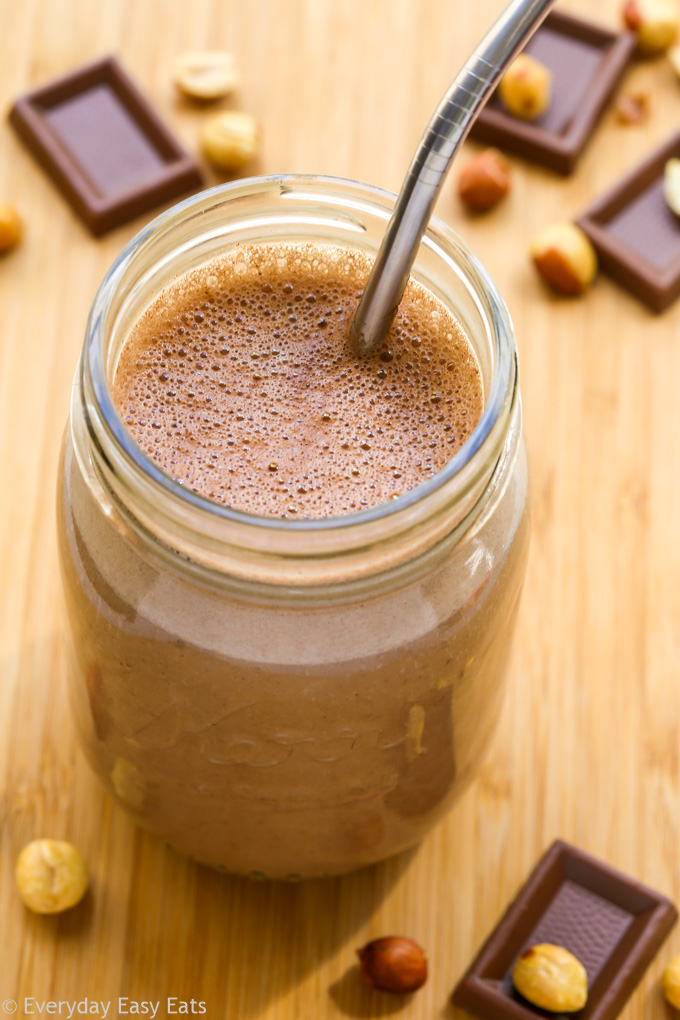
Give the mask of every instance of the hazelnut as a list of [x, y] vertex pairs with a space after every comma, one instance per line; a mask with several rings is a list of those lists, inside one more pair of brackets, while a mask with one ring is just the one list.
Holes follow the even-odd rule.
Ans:
[[551, 96], [552, 72], [539, 61], [527, 54], [520, 54], [510, 66], [501, 79], [498, 90], [501, 101], [508, 111], [519, 118], [530, 120], [540, 117], [549, 106]]
[[672, 158], [665, 163], [664, 174], [663, 191], [666, 202], [669, 207], [676, 215], [680, 216], [680, 159]]
[[589, 239], [580, 228], [570, 222], [560, 222], [546, 228], [535, 237], [530, 246], [530, 253], [536, 267], [541, 275], [552, 288], [560, 293], [568, 295], [578, 295], [583, 293], [592, 282], [597, 272], [597, 256]]
[[513, 972], [513, 983], [518, 992], [534, 1006], [557, 1013], [572, 1012], [582, 1009], [586, 1005], [588, 991], [586, 970], [578, 959], [564, 948], [546, 943], [534, 946], [524, 951], [516, 962]]
[[201, 143], [204, 154], [218, 169], [230, 171], [239, 169], [257, 156], [260, 145], [260, 132], [256, 121], [250, 114], [237, 111], [229, 111], [216, 114], [206, 119], [201, 130]]
[[677, 955], [669, 962], [664, 971], [662, 979], [662, 987], [664, 996], [670, 1005], [676, 1009], [680, 1010], [680, 955]]
[[668, 57], [672, 68], [678, 78], [680, 78], [680, 46], [671, 46], [668, 51]]
[[389, 936], [373, 940], [357, 952], [363, 979], [371, 987], [384, 991], [399, 994], [408, 994], [420, 988], [427, 980], [427, 959], [423, 950], [413, 941], [404, 937]]
[[508, 162], [497, 149], [490, 148], [475, 156], [463, 169], [459, 177], [458, 188], [460, 198], [469, 209], [476, 212], [486, 211], [499, 203], [507, 194], [510, 188], [510, 172]]
[[206, 101], [222, 98], [232, 92], [239, 84], [240, 80], [234, 56], [230, 53], [218, 51], [191, 51], [183, 54], [176, 60], [173, 73], [173, 80], [178, 89], [189, 98]]
[[0, 203], [0, 252], [4, 252], [8, 251], [17, 245], [21, 238], [23, 230], [21, 221], [16, 211], [11, 205], [4, 203]]
[[618, 121], [623, 124], [628, 125], [634, 125], [643, 123], [649, 118], [649, 94], [642, 92], [622, 92], [617, 99], [615, 108]]
[[627, 0], [623, 10], [623, 18], [626, 26], [637, 34], [638, 47], [641, 52], [651, 55], [663, 52], [671, 46], [676, 40], [680, 23], [675, 0]]
[[16, 880], [19, 893], [25, 905], [34, 912], [44, 914], [61, 912], [75, 906], [85, 894], [88, 883], [88, 875], [86, 865], [79, 851], [68, 842], [42, 839], [29, 843], [21, 852], [16, 863]]

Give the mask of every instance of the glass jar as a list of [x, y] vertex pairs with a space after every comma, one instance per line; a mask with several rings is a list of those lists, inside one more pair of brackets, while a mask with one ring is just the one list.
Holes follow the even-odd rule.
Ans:
[[453, 310], [476, 350], [484, 382], [485, 410], [471, 437], [440, 473], [390, 503], [341, 517], [307, 520], [264, 518], [231, 510], [188, 491], [160, 470], [133, 441], [112, 403], [111, 380], [131, 323], [169, 281], [238, 242], [311, 239], [376, 253], [395, 198], [358, 182], [303, 176], [253, 178], [204, 192], [170, 209], [137, 235], [109, 270], [94, 300], [75, 382], [60, 470], [58, 497], [60, 553], [71, 637], [70, 688], [77, 725], [87, 756], [109, 791], [136, 819], [184, 854], [229, 871], [281, 878], [333, 874], [368, 864], [412, 845], [441, 817], [474, 774], [500, 712], [504, 673], [525, 567], [528, 539], [528, 487], [513, 331], [505, 306], [485, 270], [446, 225], [433, 219], [412, 274]]

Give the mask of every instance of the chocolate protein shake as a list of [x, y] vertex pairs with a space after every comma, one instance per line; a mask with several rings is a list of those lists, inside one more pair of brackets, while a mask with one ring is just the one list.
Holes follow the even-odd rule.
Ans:
[[[299, 581], [278, 546], [269, 582], [258, 572], [267, 550], [252, 557], [252, 578], [237, 540], [228, 547], [235, 570], [194, 564], [190, 553], [153, 529], [153, 508], [136, 518], [123, 487], [118, 497], [86, 462], [76, 430], [64, 450], [60, 504], [61, 555], [72, 636], [71, 686], [76, 717], [88, 756], [113, 795], [146, 826], [184, 853], [226, 870], [276, 877], [333, 874], [374, 861], [415, 843], [469, 780], [498, 716], [513, 620], [521, 586], [527, 545], [526, 470], [520, 442], [490, 478], [482, 511], [462, 520], [440, 513], [435, 540], [414, 524], [411, 552], [365, 570], [355, 553], [345, 578], [337, 581], [342, 555], [330, 556], [334, 580], [309, 583], [307, 560], [326, 563], [325, 553], [299, 557]], [[371, 266], [370, 255], [317, 241], [236, 245], [167, 283], [130, 325], [111, 373], [112, 398], [126, 430], [153, 463], [181, 487], [177, 499], [204, 496], [219, 514], [225, 507], [265, 520], [264, 531], [298, 521], [318, 529], [327, 520], [342, 535], [357, 512], [397, 505], [398, 497], [435, 478], [474, 433], [486, 400], [480, 364], [466, 332], [443, 301], [420, 283], [410, 282], [389, 336], [379, 352], [362, 359], [349, 345], [349, 324]], [[368, 543], [361, 563], [376, 552]]]
[[358, 358], [349, 341], [349, 324], [372, 263], [363, 253], [310, 244], [244, 246], [175, 282], [141, 317], [124, 346], [115, 377], [114, 399], [126, 425], [139, 444], [168, 474], [205, 496], [248, 513], [304, 517], [333, 516], [384, 503], [437, 473], [469, 437], [482, 413], [482, 382], [476, 358], [460, 327], [443, 304], [421, 286], [412, 282], [402, 303], [398, 321], [378, 354]]

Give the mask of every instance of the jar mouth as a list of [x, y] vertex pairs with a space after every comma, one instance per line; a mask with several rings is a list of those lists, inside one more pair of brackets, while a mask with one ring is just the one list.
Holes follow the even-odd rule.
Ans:
[[[424, 504], [459, 480], [470, 485], [470, 476], [499, 456], [514, 401], [517, 373], [514, 336], [509, 313], [485, 267], [448, 226], [433, 216], [421, 244], [421, 251], [429, 249], [464, 283], [487, 329], [493, 356], [493, 371], [480, 420], [464, 444], [437, 474], [388, 502], [344, 515], [299, 519], [264, 516], [237, 510], [190, 491], [161, 469], [132, 438], [114, 404], [109, 377], [111, 361], [107, 347], [114, 296], [144, 256], [144, 252], [188, 218], [198, 219], [216, 203], [233, 202], [270, 189], [282, 197], [305, 198], [329, 206], [358, 239], [363, 231], [362, 214], [368, 209], [387, 223], [397, 196], [376, 187], [332, 176], [300, 175], [270, 175], [250, 178], [212, 188], [185, 199], [153, 220], [128, 243], [110, 268], [97, 291], [89, 316], [81, 366], [81, 383], [89, 432], [106, 460], [117, 454], [131, 473], [139, 476], [175, 503], [209, 518], [268, 533], [326, 533], [394, 520]], [[228, 230], [220, 235], [230, 244]]]

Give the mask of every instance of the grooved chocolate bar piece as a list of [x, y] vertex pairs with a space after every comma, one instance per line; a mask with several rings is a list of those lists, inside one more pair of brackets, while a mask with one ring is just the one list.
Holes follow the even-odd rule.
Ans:
[[18, 99], [10, 111], [11, 124], [93, 234], [99, 235], [183, 193], [201, 188], [203, 181], [197, 164], [182, 148], [147, 100], [112, 56], [81, 68]]
[[481, 1020], [533, 1020], [557, 1015], [532, 1006], [513, 989], [512, 972], [518, 956], [532, 945], [546, 942], [560, 945], [574, 954], [587, 969], [589, 994], [585, 1008], [568, 1016], [582, 1020], [615, 1020], [677, 918], [677, 911], [668, 899], [566, 843], [558, 840], [549, 848], [454, 991], [453, 1002]]
[[551, 103], [545, 113], [534, 121], [524, 121], [507, 112], [495, 93], [472, 127], [471, 136], [518, 154], [564, 174], [571, 173], [614, 92], [633, 53], [636, 43], [633, 33], [609, 31], [577, 18], [561, 13], [551, 12], [524, 50], [548, 67], [553, 74]]
[[590, 206], [577, 222], [590, 238], [597, 251], [601, 267], [613, 278], [656, 312], [661, 312], [680, 296], [680, 218], [669, 208], [663, 193], [664, 168], [668, 159], [680, 156], [680, 134], [675, 134]]

